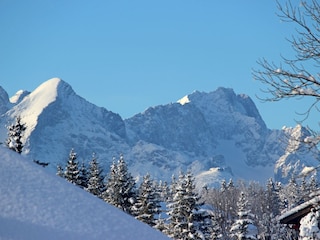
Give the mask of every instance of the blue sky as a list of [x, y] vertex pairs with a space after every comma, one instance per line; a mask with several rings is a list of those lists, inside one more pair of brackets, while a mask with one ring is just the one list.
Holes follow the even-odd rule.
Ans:
[[[280, 54], [289, 55], [293, 53], [285, 38], [294, 34], [294, 26], [280, 21], [276, 14], [277, 10], [275, 1], [270, 0], [248, 1], [229, 0], [223, 1], [203, 0], [126, 0], [109, 1], [105, 0], [32, 0], [24, 1], [0, 0], [0, 29], [1, 33], [0, 44], [0, 84], [11, 96], [18, 90], [23, 89], [31, 91], [43, 82], [53, 77], [59, 77], [69, 83], [78, 94], [94, 104], [102, 106], [127, 118], [143, 111], [148, 107], [173, 102], [195, 90], [210, 92], [220, 86], [233, 88], [236, 93], [245, 93], [253, 99], [266, 123], [269, 128], [280, 128], [284, 125], [295, 126], [294, 119], [303, 119], [294, 112], [302, 112], [307, 109], [307, 102], [293, 100], [270, 103], [262, 103], [255, 97], [263, 93], [259, 90], [265, 86], [252, 79], [252, 69], [260, 67], [255, 62], [260, 58], [264, 57], [277, 63], [281, 61]], [[315, 113], [304, 123], [313, 127], [318, 125]]]

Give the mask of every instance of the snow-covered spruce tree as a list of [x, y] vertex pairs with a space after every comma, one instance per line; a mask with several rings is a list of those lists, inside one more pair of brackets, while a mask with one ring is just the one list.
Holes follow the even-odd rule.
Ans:
[[21, 123], [21, 118], [19, 115], [16, 119], [16, 122], [7, 127], [8, 131], [8, 137], [6, 141], [6, 146], [7, 144], [8, 148], [20, 154], [22, 153], [23, 146], [22, 139], [23, 134], [26, 129], [26, 125], [23, 123]]
[[254, 224], [253, 220], [253, 216], [251, 213], [247, 199], [244, 193], [242, 192], [241, 191], [238, 206], [238, 218], [231, 227], [230, 231], [232, 239], [239, 240], [256, 240], [257, 238], [257, 228]]
[[171, 191], [171, 197], [167, 205], [168, 212], [166, 213], [170, 216], [168, 217], [169, 223], [166, 234], [170, 237], [174, 239], [187, 239], [188, 233], [187, 234], [188, 228], [188, 218], [189, 214], [186, 213], [185, 201], [184, 200], [186, 194], [185, 189], [184, 177], [181, 173], [178, 180], [172, 179]]
[[127, 165], [122, 155], [121, 155], [119, 160], [118, 163], [117, 168], [118, 178], [120, 189], [119, 189], [121, 194], [122, 200], [122, 204], [121, 208], [126, 212], [130, 214], [132, 214], [132, 208], [136, 198], [136, 183], [128, 169]]
[[121, 203], [119, 190], [119, 186], [117, 172], [117, 166], [115, 161], [114, 160], [112, 164], [111, 164], [110, 168], [105, 184], [105, 190], [102, 194], [102, 197], [104, 201], [109, 203], [119, 208], [121, 208]]
[[201, 219], [198, 213], [199, 209], [199, 206], [197, 202], [199, 199], [198, 195], [194, 191], [194, 180], [190, 172], [186, 175], [180, 174], [178, 181], [173, 185], [172, 193], [173, 195], [170, 202], [167, 204], [169, 219], [168, 217], [169, 222], [168, 229], [166, 233], [168, 236], [174, 239], [200, 239], [203, 234], [201, 231], [201, 227], [196, 219]]
[[195, 231], [195, 232], [192, 239], [221, 239], [222, 235], [220, 230], [221, 230], [219, 225], [215, 220], [214, 216], [211, 211], [208, 210], [199, 205], [193, 212], [193, 224]]
[[102, 193], [105, 191], [104, 178], [102, 174], [103, 171], [102, 170], [100, 167], [95, 154], [93, 154], [92, 159], [89, 164], [90, 164], [88, 177], [86, 190], [96, 196], [100, 198], [102, 198]]
[[195, 190], [195, 180], [191, 172], [187, 172], [185, 176], [187, 199], [186, 197], [187, 203], [187, 209], [192, 210], [188, 218], [189, 220], [188, 227], [189, 225], [189, 239], [209, 239], [212, 232], [212, 224], [211, 217], [208, 211], [202, 208], [203, 203], [199, 203], [200, 197]]
[[124, 160], [123, 156], [121, 155], [119, 160], [117, 164], [113, 163], [111, 166], [109, 175], [107, 181], [106, 185], [106, 189], [103, 194], [102, 197], [105, 201], [121, 209], [125, 212], [132, 214], [132, 208], [134, 204], [136, 197], [136, 184], [131, 174], [129, 173], [126, 162]]
[[73, 184], [78, 185], [80, 184], [79, 179], [79, 171], [78, 162], [76, 161], [77, 157], [77, 155], [73, 148], [70, 152], [69, 157], [65, 171], [65, 174], [64, 174], [67, 181], [71, 182]]
[[156, 191], [155, 185], [153, 181], [151, 179], [150, 174], [147, 174], [147, 175], [143, 177], [143, 180], [138, 190], [137, 198], [133, 208], [133, 213], [136, 219], [137, 219], [151, 226], [155, 226], [156, 224], [156, 217], [159, 215], [161, 206], [160, 207], [160, 202], [158, 193]]
[[84, 189], [87, 188], [88, 182], [88, 172], [87, 167], [84, 162], [82, 162], [79, 170], [79, 186]]

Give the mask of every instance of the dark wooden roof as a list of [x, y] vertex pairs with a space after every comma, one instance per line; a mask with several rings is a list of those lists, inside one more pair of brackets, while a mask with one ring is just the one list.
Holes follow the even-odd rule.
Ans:
[[320, 196], [316, 196], [306, 202], [301, 204], [286, 212], [279, 217], [280, 223], [285, 224], [299, 224], [301, 219], [308, 214], [311, 210], [311, 209], [320, 204]]

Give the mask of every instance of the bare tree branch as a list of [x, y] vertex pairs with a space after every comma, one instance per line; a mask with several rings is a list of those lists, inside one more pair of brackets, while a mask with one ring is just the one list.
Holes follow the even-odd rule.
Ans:
[[320, 4], [315, 0], [310, 2], [302, 2], [300, 6], [294, 7], [290, 1], [283, 5], [278, 2], [279, 18], [285, 22], [293, 23], [297, 26], [296, 35], [291, 39], [287, 39], [295, 53], [294, 59], [282, 57], [283, 63], [278, 65], [265, 59], [261, 59], [256, 62], [260, 65], [261, 69], [253, 69], [253, 78], [263, 83], [267, 87], [261, 91], [268, 96], [258, 98], [265, 101], [278, 101], [282, 99], [302, 97], [311, 97], [315, 100], [304, 114], [308, 115], [312, 108], [317, 108], [317, 104], [320, 99], [320, 72], [311, 73], [311, 71], [306, 70], [306, 66], [314, 71], [320, 66]]

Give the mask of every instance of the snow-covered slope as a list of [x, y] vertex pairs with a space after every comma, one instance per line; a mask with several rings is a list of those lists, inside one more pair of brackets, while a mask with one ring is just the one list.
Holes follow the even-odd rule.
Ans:
[[11, 97], [10, 98], [10, 102], [13, 104], [17, 104], [21, 102], [24, 98], [25, 97], [30, 94], [30, 92], [25, 90], [21, 90], [17, 91], [15, 95]]
[[0, 138], [1, 143], [7, 138], [6, 126], [14, 121], [16, 116], [21, 116], [22, 122], [26, 122], [27, 128], [24, 140], [25, 145], [23, 153], [33, 159], [45, 162], [51, 162], [48, 168], [55, 172], [57, 163], [64, 165], [72, 148], [77, 152], [79, 161], [89, 161], [93, 152], [97, 154], [99, 161], [107, 172], [113, 160], [123, 154], [133, 175], [138, 177], [150, 173], [155, 179], [170, 180], [173, 173], [177, 175], [180, 170], [192, 170], [201, 185], [214, 183], [223, 178], [239, 178], [264, 182], [276, 173], [277, 180], [291, 176], [279, 176], [279, 171], [286, 168], [288, 161], [278, 161], [280, 157], [291, 158], [290, 163], [295, 162], [293, 152], [286, 156], [288, 141], [287, 135], [291, 131], [281, 130], [271, 130], [267, 128], [256, 107], [252, 100], [246, 94], [236, 94], [232, 89], [224, 88], [219, 88], [215, 91], [208, 93], [196, 91], [184, 97], [175, 103], [151, 107], [145, 111], [125, 120], [115, 113], [94, 105], [77, 95], [67, 83], [60, 79], [54, 78], [45, 82], [29, 94], [20, 90], [10, 103], [5, 91], [0, 89]]
[[47, 239], [64, 239], [68, 240], [75, 239], [104, 239], [125, 240], [132, 239], [147, 240], [168, 239], [163, 234], [140, 222], [130, 216], [79, 188], [54, 175], [49, 173], [26, 157], [22, 157], [16, 153], [0, 146], [0, 153], [1, 157], [0, 168], [0, 239], [21, 239], [28, 240]]

